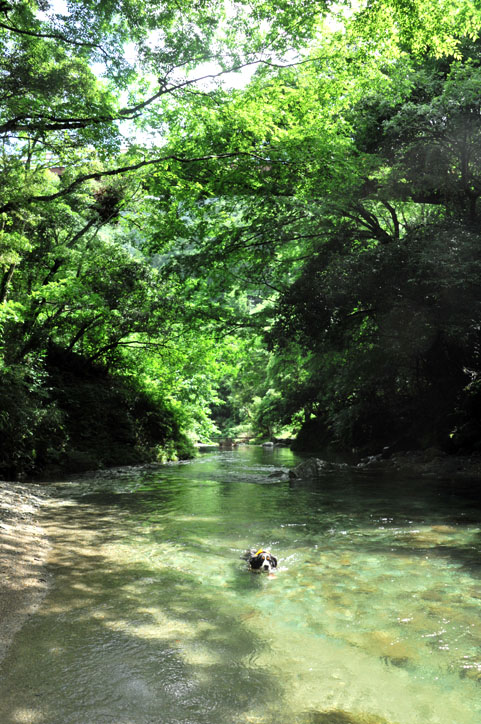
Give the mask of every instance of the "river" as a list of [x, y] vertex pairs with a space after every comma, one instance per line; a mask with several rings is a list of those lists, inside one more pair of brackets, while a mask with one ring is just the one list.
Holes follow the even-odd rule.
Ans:
[[[204, 454], [194, 461], [171, 465], [111, 470], [51, 484], [52, 504], [42, 522], [54, 543], [49, 565], [54, 584], [40, 609], [17, 635], [0, 671], [0, 723], [10, 724], [477, 724], [481, 721], [481, 541], [479, 493], [467, 483], [448, 486], [436, 480], [411, 480], [341, 469], [316, 481], [290, 481], [268, 476], [297, 462], [289, 449], [246, 448]], [[240, 555], [248, 548], [270, 548], [280, 563], [276, 575], [250, 573]]]

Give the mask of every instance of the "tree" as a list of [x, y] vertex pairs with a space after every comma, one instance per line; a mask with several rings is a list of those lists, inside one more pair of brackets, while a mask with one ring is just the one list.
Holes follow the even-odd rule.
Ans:
[[[102, 419], [92, 389], [110, 389], [103, 402], [125, 412], [121, 445], [130, 440], [137, 456], [153, 455], [155, 432], [162, 443], [179, 442], [179, 425], [200, 435], [212, 434], [209, 409], [222, 407], [221, 392], [228, 396], [233, 418], [271, 431], [284, 424], [307, 424], [316, 418], [341, 441], [364, 445], [389, 418], [397, 435], [417, 417], [416, 400], [439, 400], [453, 369], [456, 373], [455, 393], [439, 409], [438, 419], [448, 414], [461, 421], [469, 406], [463, 390], [469, 376], [472, 402], [477, 372], [477, 329], [468, 309], [477, 309], [475, 234], [478, 221], [478, 10], [469, 0], [410, 2], [375, 0], [356, 9], [322, 0], [307, 5], [266, 0], [178, 4], [170, 2], [68, 0], [62, 7], [33, 1], [0, 3], [2, 175], [0, 185], [0, 323], [2, 354], [4, 469], [37, 468], [54, 458], [46, 433], [46, 420], [54, 421], [57, 450], [86, 452], [78, 443], [86, 429], [72, 423], [80, 408], [79, 388], [92, 400], [89, 415]], [[220, 82], [230, 70], [256, 65], [251, 83], [241, 91], [227, 88]], [[446, 303], [462, 275], [471, 279], [467, 305]], [[142, 409], [154, 425], [142, 426]], [[21, 403], [14, 415], [14, 389]], [[463, 261], [451, 268], [458, 249]]]
[[[280, 72], [264, 69], [245, 92], [231, 95], [231, 106], [223, 109], [223, 118], [204, 109], [200, 142], [198, 117], [193, 114], [197, 143], [253, 148], [260, 157], [257, 163], [239, 161], [219, 174], [205, 167], [184, 174], [181, 184], [159, 200], [161, 208], [175, 198], [185, 212], [180, 219], [183, 242], [172, 263], [190, 273], [206, 275], [218, 295], [241, 288], [261, 305], [254, 318], [265, 331], [273, 356], [267, 385], [262, 373], [256, 387], [261, 396], [259, 424], [268, 416], [271, 422], [318, 419], [321, 429], [343, 444], [374, 447], [405, 439], [407, 444], [451, 444], [467, 404], [466, 395], [478, 373], [476, 310], [479, 302], [476, 284], [467, 286], [466, 303], [457, 301], [461, 280], [477, 277], [478, 257], [473, 245], [477, 222], [478, 176], [477, 139], [478, 129], [476, 43], [456, 41], [456, 57], [418, 59], [386, 41], [387, 53], [379, 63], [379, 49], [374, 53], [334, 34], [326, 51], [309, 64]], [[292, 386], [280, 370], [287, 365], [303, 370]], [[277, 398], [268, 389], [283, 391]]]

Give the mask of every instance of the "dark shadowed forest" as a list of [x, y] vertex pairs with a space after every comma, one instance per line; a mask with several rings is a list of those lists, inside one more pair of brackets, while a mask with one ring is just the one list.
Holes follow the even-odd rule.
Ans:
[[457, 454], [481, 453], [481, 8], [469, 0], [365, 0], [358, 2], [248, 0], [185, 2], [147, 0], [1, 0], [0, 5], [0, 476], [7, 477], [189, 457], [196, 443], [228, 438], [257, 440], [296, 439], [297, 447], [313, 452], [327, 445], [357, 453], [434, 448]]

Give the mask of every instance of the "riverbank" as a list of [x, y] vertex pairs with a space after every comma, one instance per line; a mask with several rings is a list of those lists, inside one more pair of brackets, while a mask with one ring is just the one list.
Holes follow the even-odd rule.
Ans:
[[49, 549], [49, 541], [45, 531], [39, 521], [39, 513], [48, 500], [48, 496], [43, 486], [31, 484], [27, 485], [0, 481], [0, 661], [2, 660], [15, 634], [19, 630], [26, 619], [40, 604], [48, 590], [48, 575], [46, 571], [46, 562]]

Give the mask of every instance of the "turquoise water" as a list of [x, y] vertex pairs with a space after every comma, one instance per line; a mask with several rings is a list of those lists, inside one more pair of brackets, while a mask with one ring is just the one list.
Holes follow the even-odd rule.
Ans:
[[[197, 461], [174, 465], [104, 472], [51, 486], [55, 496], [45, 521], [54, 544], [50, 565], [55, 584], [39, 611], [19, 633], [0, 671], [0, 724], [399, 724], [479, 724], [481, 720], [481, 539], [479, 494], [466, 483], [447, 486], [435, 480], [409, 480], [340, 470], [316, 482], [286, 481], [270, 474], [297, 462], [290, 451], [281, 449], [242, 448], [229, 452], [203, 454]], [[269, 547], [280, 562], [274, 577], [249, 572], [240, 557], [248, 547]]]

